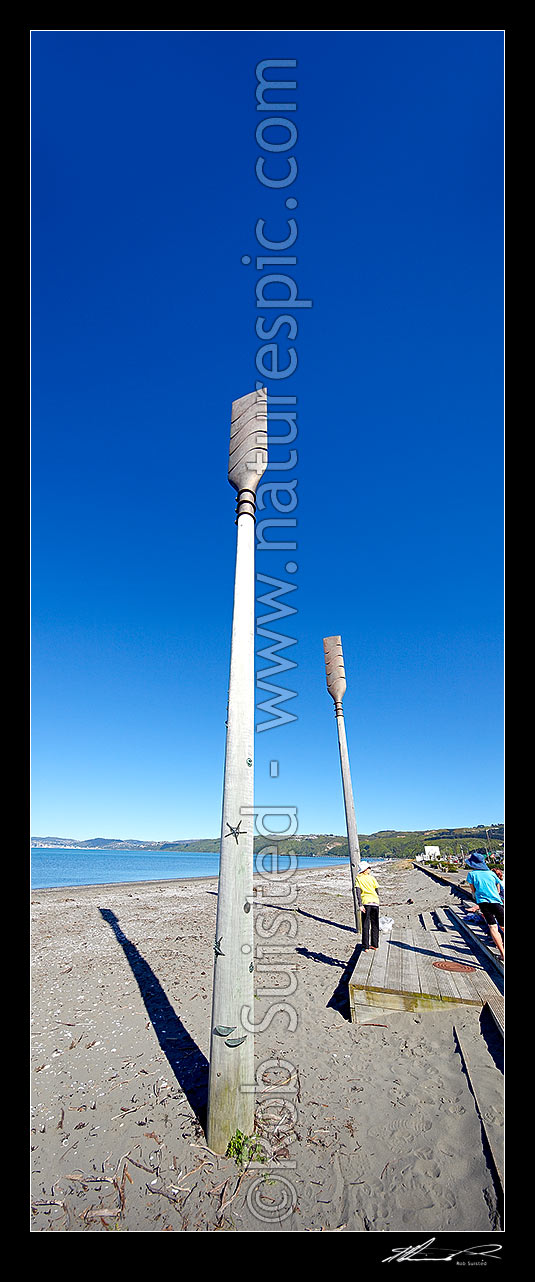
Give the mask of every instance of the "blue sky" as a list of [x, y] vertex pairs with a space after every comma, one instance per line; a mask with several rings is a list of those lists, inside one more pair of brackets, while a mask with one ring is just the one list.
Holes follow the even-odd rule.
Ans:
[[[297, 587], [283, 598], [297, 611], [271, 626], [297, 643], [280, 652], [298, 665], [277, 680], [297, 697], [279, 704], [297, 719], [256, 735], [256, 795], [259, 805], [297, 806], [301, 832], [343, 832], [344, 818], [333, 705], [325, 686], [322, 637], [341, 633], [349, 682], [344, 704], [360, 832], [488, 823], [502, 819], [503, 89], [502, 32], [35, 32], [32, 48], [32, 835], [165, 839], [213, 836], [219, 832], [235, 547], [234, 494], [226, 478], [231, 401], [253, 389], [259, 377], [259, 315], [266, 331], [281, 312], [294, 318], [277, 335], [281, 368], [293, 345], [298, 366], [288, 379], [263, 378], [270, 395], [295, 395], [297, 460], [292, 471], [268, 471], [264, 481], [296, 480], [295, 551], [258, 551], [257, 571]], [[275, 111], [298, 129], [291, 149], [277, 153], [261, 145], [290, 142], [289, 126], [254, 133], [270, 111], [257, 112], [255, 67], [264, 59], [297, 60], [295, 69], [272, 72], [298, 84], [274, 97], [297, 103], [296, 111]], [[307, 307], [258, 308], [255, 288], [266, 271], [289, 273]], [[273, 242], [287, 237], [290, 217], [297, 225], [292, 267], [258, 267], [257, 222]], [[265, 187], [254, 172], [259, 155], [273, 178], [283, 175], [293, 154], [298, 174], [288, 188]], [[275, 445], [269, 457], [282, 462], [289, 451]], [[267, 496], [262, 517], [276, 516]]]

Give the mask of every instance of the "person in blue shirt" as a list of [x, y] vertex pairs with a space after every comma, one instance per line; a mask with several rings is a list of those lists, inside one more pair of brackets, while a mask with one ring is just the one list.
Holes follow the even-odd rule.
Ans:
[[492, 938], [503, 960], [504, 958], [504, 947], [499, 927], [504, 928], [504, 910], [501, 891], [501, 884], [497, 875], [488, 868], [485, 858], [485, 851], [475, 850], [466, 858], [465, 863], [470, 870], [466, 880], [475, 898], [478, 910], [484, 918], [488, 926]]

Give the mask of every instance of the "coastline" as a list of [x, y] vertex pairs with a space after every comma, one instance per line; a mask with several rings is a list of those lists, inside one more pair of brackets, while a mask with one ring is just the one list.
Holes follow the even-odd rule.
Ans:
[[218, 880], [218, 874], [208, 874], [192, 877], [183, 877], [122, 882], [96, 883], [89, 883], [82, 885], [71, 885], [48, 887], [32, 887], [30, 893], [42, 895], [55, 895], [68, 890], [81, 895], [84, 891], [92, 892], [99, 890], [121, 889], [126, 890], [142, 887], [156, 887], [169, 888], [179, 884], [185, 884]]
[[[32, 883], [30, 887], [30, 893], [39, 893], [68, 890], [72, 891], [95, 890], [101, 887], [103, 888], [141, 886], [170, 886], [179, 883], [213, 880], [217, 880], [220, 872], [216, 871], [211, 873], [188, 876], [162, 877], [155, 877], [132, 879], [125, 881], [74, 883], [62, 883], [55, 886], [39, 886]], [[321, 862], [326, 856], [318, 856], [318, 867], [346, 867], [349, 861], [334, 855], [327, 866]], [[298, 872], [315, 872], [318, 868], [311, 868], [299, 868]], [[379, 864], [388, 863], [386, 859], [371, 862]]]
[[[142, 887], [158, 887], [169, 889], [179, 884], [193, 884], [197, 882], [218, 881], [218, 873], [211, 873], [188, 877], [158, 878], [124, 882], [90, 883], [82, 885], [63, 885], [51, 887], [31, 887], [31, 894], [58, 894], [67, 890], [78, 893], [103, 889], [120, 889], [127, 890]], [[298, 875], [310, 873], [315, 874], [319, 871], [330, 871], [330, 868], [345, 868], [348, 864], [348, 860], [333, 859], [333, 863], [329, 867], [303, 868], [296, 870]], [[387, 864], [387, 860], [372, 861], [382, 866]]]
[[[347, 981], [355, 946], [348, 864], [297, 870], [296, 936], [292, 943], [297, 1027], [292, 1031], [282, 1011], [255, 1040], [255, 1058], [294, 1065], [293, 1088], [281, 1115], [279, 1156], [267, 1179], [208, 1151], [201, 1122], [206, 1088], [217, 876], [32, 890], [33, 1011], [32, 1232], [216, 1232], [501, 1232], [499, 1197], [482, 1143], [480, 1122], [453, 1033], [454, 1023], [474, 1062], [480, 1059], [494, 1090], [494, 1110], [499, 1123], [502, 1083], [499, 1042], [481, 1031], [480, 1011], [457, 1006], [455, 1014], [391, 1012], [359, 1029], [348, 1020]], [[449, 892], [416, 869], [402, 869], [393, 861], [380, 868], [381, 906], [398, 921], [447, 903]], [[296, 1204], [286, 1219], [276, 1211], [276, 1162], [295, 1186]], [[258, 1219], [251, 1204], [250, 1191], [260, 1177], [267, 1221]], [[269, 970], [259, 978], [259, 1017], [266, 1007], [261, 985], [287, 983]], [[275, 1109], [274, 1085], [267, 1085], [260, 1103]], [[281, 910], [271, 898], [264, 907], [273, 923]]]

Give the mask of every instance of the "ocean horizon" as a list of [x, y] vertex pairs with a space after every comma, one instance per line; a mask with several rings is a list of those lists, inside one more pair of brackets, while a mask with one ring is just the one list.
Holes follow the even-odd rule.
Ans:
[[[37, 848], [31, 850], [31, 890], [140, 882], [219, 876], [219, 853], [185, 852], [176, 853], [132, 850], [114, 851], [109, 849]], [[348, 857], [297, 855], [298, 869], [331, 866], [348, 866]], [[277, 866], [282, 872], [290, 866], [289, 857], [281, 855]]]

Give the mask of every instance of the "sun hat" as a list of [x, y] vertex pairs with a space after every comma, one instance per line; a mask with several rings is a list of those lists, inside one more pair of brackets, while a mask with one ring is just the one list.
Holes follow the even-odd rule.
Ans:
[[468, 867], [474, 869], [488, 869], [484, 855], [481, 851], [473, 851], [466, 858], [465, 862]]
[[360, 871], [367, 870], [370, 866], [369, 862], [364, 860], [365, 861], [361, 861], [360, 866]]

